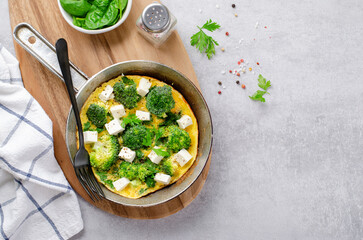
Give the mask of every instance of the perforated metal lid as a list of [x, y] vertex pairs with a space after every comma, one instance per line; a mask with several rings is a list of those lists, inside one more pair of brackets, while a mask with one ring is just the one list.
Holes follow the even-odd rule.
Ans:
[[142, 21], [145, 26], [149, 31], [154, 32], [161, 32], [165, 30], [168, 26], [170, 22], [170, 17], [168, 9], [163, 5], [155, 2], [147, 6], [144, 10], [142, 14]]

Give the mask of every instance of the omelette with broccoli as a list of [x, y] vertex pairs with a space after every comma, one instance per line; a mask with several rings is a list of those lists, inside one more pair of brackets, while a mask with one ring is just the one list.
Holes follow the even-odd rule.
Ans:
[[196, 158], [198, 145], [198, 126], [197, 121], [190, 107], [182, 95], [170, 86], [156, 79], [144, 76], [129, 75], [121, 76], [104, 83], [91, 94], [81, 109], [81, 119], [83, 126], [85, 146], [90, 156], [90, 162], [97, 179], [112, 192], [128, 198], [136, 199], [156, 191], [175, 182], [183, 176], [193, 164]]

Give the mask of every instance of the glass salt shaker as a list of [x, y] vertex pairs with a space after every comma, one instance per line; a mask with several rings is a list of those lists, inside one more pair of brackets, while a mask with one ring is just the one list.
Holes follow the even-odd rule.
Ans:
[[146, 7], [140, 17], [137, 19], [136, 24], [139, 33], [152, 43], [155, 47], [159, 47], [169, 37], [173, 31], [177, 22], [177, 20], [173, 14], [168, 10], [166, 6], [156, 2], [154, 2]]

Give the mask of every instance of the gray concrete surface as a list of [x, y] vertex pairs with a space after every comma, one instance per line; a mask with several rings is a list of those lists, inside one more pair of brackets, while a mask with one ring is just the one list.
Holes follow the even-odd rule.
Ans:
[[[363, 2], [359, 0], [284, 1], [280, 0], [231, 1], [209, 0], [197, 1], [187, 0], [183, 1], [163, 0], [178, 19], [178, 29], [193, 63], [205, 97], [212, 112], [215, 132], [214, 150], [209, 177], [203, 190], [193, 203], [178, 213], [165, 219], [144, 221], [121, 218], [103, 212], [79, 199], [86, 228], [73, 239], [363, 239], [363, 120], [363, 108], [361, 103], [363, 99], [363, 39]], [[189, 44], [190, 37], [196, 30], [195, 25], [202, 25], [209, 17], [222, 25], [222, 29], [212, 34], [226, 50], [223, 54], [218, 48], [216, 56], [210, 61]], [[257, 77], [260, 73], [273, 83], [265, 103], [253, 102], [248, 98], [257, 88]], [[0, 27], [1, 43], [13, 51], [6, 0], [0, 2], [0, 11], [3, 21]], [[236, 68], [239, 58], [249, 61], [254, 73], [248, 72], [239, 78], [228, 73], [222, 76], [221, 71]], [[245, 90], [235, 84], [236, 79], [247, 85]], [[226, 88], [219, 86], [217, 81], [222, 81]], [[234, 9], [230, 8], [232, 3], [238, 6]], [[230, 33], [229, 37], [224, 36], [226, 31]], [[216, 94], [221, 89], [222, 95]], [[256, 21], [260, 26], [255, 28]]]

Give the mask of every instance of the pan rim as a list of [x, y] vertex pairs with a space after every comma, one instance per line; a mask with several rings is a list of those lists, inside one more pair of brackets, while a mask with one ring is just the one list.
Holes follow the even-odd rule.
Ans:
[[[124, 61], [113, 64], [101, 70], [88, 79], [84, 85], [80, 88], [76, 96], [76, 100], [78, 100], [79, 96], [83, 91], [91, 82], [94, 79], [99, 75], [111, 68], [124, 64], [131, 63], [148, 63], [158, 65], [163, 67], [168, 68], [173, 71], [184, 79], [188, 81], [201, 98], [206, 108], [211, 127], [211, 132], [210, 141], [208, 145], [208, 149], [207, 160], [204, 162], [202, 167], [195, 177], [191, 181], [190, 183], [176, 194], [170, 197], [166, 198], [154, 203], [146, 204], [139, 204], [121, 203], [112, 199], [106, 197], [105, 199], [114, 203], [125, 206], [132, 207], [137, 207], [141, 208], [150, 207], [162, 204], [172, 200], [178, 197], [191, 187], [201, 175], [210, 159], [212, 150], [213, 140], [213, 124], [211, 115], [209, 107], [204, 97], [198, 87], [188, 78], [180, 72], [164, 64], [153, 61], [147, 60], [127, 60], [129, 61]], [[68, 113], [66, 127], [66, 143], [68, 155], [72, 164], [73, 164], [72, 158], [69, 145], [68, 131], [68, 127], [70, 123], [70, 119], [73, 113], [73, 108], [71, 107]], [[106, 188], [105, 189], [113, 194], [115, 194]], [[185, 174], [189, 173], [189, 169]], [[108, 79], [102, 82], [110, 80]], [[144, 75], [147, 76], [147, 74]]]

